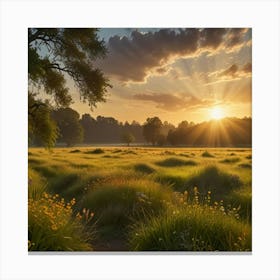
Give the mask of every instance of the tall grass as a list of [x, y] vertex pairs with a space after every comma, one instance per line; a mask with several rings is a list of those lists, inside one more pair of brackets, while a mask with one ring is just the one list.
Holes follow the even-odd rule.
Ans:
[[213, 208], [196, 205], [189, 205], [183, 209], [173, 210], [161, 216], [151, 218], [148, 222], [136, 224], [130, 233], [129, 238], [130, 249], [136, 251], [251, 251], [251, 229], [249, 225], [239, 221], [219, 210]]
[[28, 178], [28, 251], [82, 251], [93, 250], [91, 243], [94, 234], [93, 227], [88, 227], [87, 225], [92, 218], [92, 214], [87, 211], [82, 211], [82, 213], [75, 213], [73, 208], [76, 201], [73, 199], [67, 203], [57, 194], [53, 195], [47, 194], [47, 180], [29, 167]]
[[239, 188], [242, 186], [242, 182], [238, 176], [234, 174], [226, 173], [228, 172], [223, 171], [215, 165], [210, 165], [205, 167], [190, 175], [187, 179], [183, 188], [181, 191], [189, 190], [191, 194], [193, 187], [198, 187], [202, 198], [206, 195], [208, 191], [211, 191], [213, 198], [218, 200], [223, 198], [223, 196], [229, 193], [234, 190]]
[[[130, 250], [156, 250], [212, 251], [217, 250], [226, 251], [251, 250], [251, 168], [246, 157], [251, 151], [242, 154], [237, 150], [231, 155], [232, 150], [212, 149], [203, 156], [201, 149], [174, 148], [171, 152], [160, 148], [124, 149], [109, 148], [93, 149], [79, 147], [79, 150], [63, 149], [54, 149], [52, 154], [40, 149], [33, 149], [29, 153], [29, 229], [29, 250], [67, 250], [82, 251], [105, 247], [101, 244], [113, 243], [130, 244]], [[236, 164], [235, 160], [221, 163], [221, 161], [234, 158], [244, 159]], [[194, 157], [195, 161], [184, 156], [186, 155]]]
[[145, 179], [127, 179], [114, 179], [92, 190], [82, 201], [81, 206], [92, 210], [96, 215], [98, 225], [112, 226], [117, 228], [125, 226], [137, 220], [141, 220], [154, 215], [157, 215], [165, 210], [166, 201], [170, 201], [172, 198], [172, 192], [167, 186], [163, 187], [159, 184]]

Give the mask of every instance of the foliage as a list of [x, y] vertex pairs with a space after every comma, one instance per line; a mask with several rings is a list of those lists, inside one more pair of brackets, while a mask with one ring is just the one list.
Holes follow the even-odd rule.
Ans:
[[108, 81], [100, 70], [92, 68], [92, 63], [95, 59], [104, 57], [106, 53], [104, 42], [99, 40], [97, 33], [98, 30], [93, 28], [28, 28], [28, 54], [29, 52], [28, 66], [29, 80], [38, 85], [42, 85], [47, 94], [52, 94], [57, 105], [66, 106], [70, 105], [71, 99], [66, 86], [65, 74], [71, 77], [75, 83], [81, 95], [81, 99], [86, 102], [91, 106], [95, 106], [97, 102], [105, 100], [104, 96], [109, 86]]
[[158, 140], [161, 134], [162, 124], [161, 120], [157, 117], [152, 117], [154, 118], [148, 118], [143, 126], [143, 134], [147, 142], [151, 142], [154, 146]]
[[[28, 110], [29, 122], [29, 134], [35, 135], [47, 147], [53, 146], [57, 137], [56, 131], [49, 115], [49, 103], [52, 99], [57, 107], [68, 107], [72, 102], [72, 98], [67, 87], [66, 79], [70, 77], [74, 82], [80, 93], [80, 98], [83, 102], [87, 102], [91, 108], [98, 102], [104, 102], [107, 89], [112, 86], [108, 82], [108, 80], [98, 68], [94, 68], [93, 63], [95, 59], [104, 57], [106, 52], [104, 42], [99, 40], [97, 33], [97, 29], [89, 28], [28, 28], [28, 68], [29, 90], [32, 91], [32, 99], [29, 98]], [[48, 102], [44, 102], [39, 99], [38, 95], [41, 89], [51, 97]]]
[[51, 117], [51, 106], [47, 102], [43, 102], [39, 99], [35, 100], [34, 94], [28, 93], [28, 127], [29, 143], [35, 144], [42, 145], [50, 149], [55, 143], [58, 136], [58, 129], [56, 124]]
[[218, 121], [213, 121], [204, 122], [197, 124], [189, 123], [185, 121], [181, 122], [176, 129], [171, 129], [168, 134], [167, 138], [168, 142], [172, 145], [204, 146], [213, 147], [245, 146], [251, 146], [252, 140], [252, 118], [226, 118]]
[[121, 138], [121, 140], [127, 144], [129, 147], [131, 142], [132, 144], [135, 140], [135, 138], [133, 134], [128, 132], [127, 132], [123, 134]]
[[59, 129], [59, 136], [58, 140], [67, 144], [67, 146], [71, 146], [77, 143], [81, 143], [83, 138], [83, 129], [79, 122], [79, 113], [74, 110], [70, 108], [61, 108], [52, 112], [53, 119], [55, 120]]

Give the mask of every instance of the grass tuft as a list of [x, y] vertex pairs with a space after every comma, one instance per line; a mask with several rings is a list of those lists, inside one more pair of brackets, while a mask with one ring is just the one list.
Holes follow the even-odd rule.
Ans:
[[204, 152], [203, 152], [201, 156], [204, 157], [214, 158], [215, 156], [207, 151], [206, 151]]
[[209, 166], [202, 169], [197, 172], [190, 175], [185, 183], [184, 188], [180, 190], [185, 192], [185, 190], [189, 191], [192, 196], [193, 192], [193, 187], [197, 187], [199, 191], [202, 200], [210, 190], [214, 199], [222, 199], [225, 194], [227, 194], [233, 190], [242, 187], [242, 182], [237, 175], [230, 174], [220, 170], [217, 166], [213, 165], [214, 166]]
[[87, 154], [102, 154], [106, 152], [102, 149], [100, 148], [99, 148], [92, 150], [84, 152]]
[[135, 165], [134, 166], [135, 171], [147, 174], [150, 174], [155, 172], [155, 169], [149, 165], [147, 164], [140, 163]]
[[240, 168], [251, 169], [252, 167], [252, 165], [248, 163], [242, 163], [238, 165]]
[[68, 153], [80, 153], [82, 151], [78, 149], [74, 149], [76, 150], [72, 150]]
[[227, 158], [223, 160], [219, 161], [222, 163], [230, 164], [239, 162], [240, 160], [240, 158], [236, 157], [232, 157], [234, 158]]
[[130, 233], [129, 240], [131, 250], [140, 251], [251, 251], [251, 227], [247, 224], [227, 215], [223, 212], [212, 208], [197, 205], [193, 206], [188, 206], [185, 208], [169, 212], [159, 217], [154, 217], [147, 222], [136, 224]]
[[173, 157], [160, 161], [157, 161], [156, 164], [163, 167], [167, 167], [190, 166], [194, 166], [198, 164], [195, 161], [191, 160], [184, 160], [179, 158]]

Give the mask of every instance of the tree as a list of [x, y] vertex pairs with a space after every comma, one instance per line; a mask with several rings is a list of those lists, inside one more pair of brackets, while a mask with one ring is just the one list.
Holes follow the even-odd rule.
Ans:
[[[34, 103], [42, 104], [43, 102], [36, 98], [40, 88], [51, 98], [48, 100], [58, 107], [68, 107], [72, 102], [72, 98], [67, 87], [66, 78], [72, 79], [79, 91], [81, 101], [88, 103], [91, 108], [95, 107], [97, 102], [104, 102], [107, 89], [112, 86], [108, 82], [108, 80], [98, 68], [94, 68], [93, 63], [95, 59], [104, 57], [106, 53], [104, 42], [99, 40], [97, 33], [98, 29], [88, 28], [28, 28], [28, 70], [29, 88], [35, 88], [32, 93], [34, 99]], [[36, 115], [32, 114], [30, 104], [28, 112], [30, 118], [35, 126], [40, 127], [37, 123]], [[42, 106], [38, 106], [38, 110], [41, 110]], [[40, 132], [41, 136], [45, 133]]]
[[90, 114], [83, 114], [81, 119], [80, 122], [81, 126], [83, 127], [84, 135], [84, 142], [87, 143], [91, 143], [94, 141], [95, 131], [94, 132], [96, 122], [94, 118], [92, 118]]
[[59, 136], [59, 140], [67, 144], [67, 146], [71, 146], [77, 143], [78, 143], [82, 142], [83, 136], [83, 130], [81, 125], [79, 121], [79, 113], [74, 110], [70, 108], [60, 108], [60, 109], [53, 111], [52, 115], [58, 126], [60, 135]]
[[126, 143], [127, 143], [128, 146], [130, 146], [130, 142], [131, 143], [135, 141], [135, 138], [133, 134], [128, 132], [127, 132], [122, 135], [122, 139], [121, 140]]
[[30, 144], [36, 144], [43, 145], [48, 148], [52, 147], [55, 143], [58, 136], [58, 128], [56, 124], [53, 120], [50, 115], [52, 108], [47, 102], [43, 102], [39, 99], [35, 101], [34, 96], [30, 93], [28, 93], [28, 102], [29, 106], [28, 121], [28, 139]]
[[162, 146], [166, 144], [167, 138], [164, 134], [159, 134], [157, 140], [157, 144], [160, 146]]
[[151, 142], [153, 146], [154, 145], [155, 145], [161, 133], [162, 125], [162, 124], [161, 120], [157, 117], [152, 117], [154, 118], [147, 118], [147, 119], [143, 126], [143, 135], [145, 138], [147, 142]]

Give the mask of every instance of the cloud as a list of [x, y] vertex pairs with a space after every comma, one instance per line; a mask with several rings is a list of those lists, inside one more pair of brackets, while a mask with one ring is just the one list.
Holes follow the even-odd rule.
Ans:
[[223, 40], [224, 37], [227, 32], [227, 29], [219, 28], [205, 28], [207, 29], [203, 29], [200, 34], [200, 45], [202, 48], [211, 49], [216, 49], [222, 44]]
[[252, 73], [252, 64], [249, 62], [241, 66], [234, 64], [233, 64], [227, 68], [217, 71], [211, 72], [213, 73], [208, 73], [208, 77], [212, 78], [211, 79], [211, 82], [207, 83], [206, 85], [214, 84], [222, 82], [226, 82], [236, 80], [238, 80], [242, 78], [246, 78], [251, 77]]
[[228, 68], [218, 73], [218, 76], [221, 77], [233, 77], [237, 74], [238, 70], [238, 66], [235, 64], [232, 65]]
[[226, 47], [232, 50], [238, 47], [244, 43], [243, 40], [242, 40], [245, 34], [249, 29], [245, 28], [233, 28], [229, 29], [226, 40]]
[[183, 97], [178, 95], [164, 94], [160, 94], [154, 93], [152, 94], [137, 94], [133, 95], [133, 98], [137, 100], [149, 101], [155, 103], [157, 108], [159, 108], [168, 111], [176, 111], [184, 109], [188, 109], [193, 108], [210, 106], [213, 105], [214, 101], [208, 100], [203, 100], [196, 97], [190, 94], [185, 94], [185, 96]]
[[241, 44], [246, 30], [241, 29], [235, 30], [236, 29], [212, 28], [201, 29], [195, 28], [188, 28], [186, 29], [164, 29], [154, 32], [140, 32], [136, 30], [132, 31], [130, 36], [114, 36], [109, 38], [107, 45], [108, 53], [106, 58], [98, 62], [99, 66], [108, 74], [122, 81], [126, 82], [130, 81], [137, 82], [143, 82], [149, 75], [158, 74], [165, 74], [164, 69], [178, 58], [187, 57], [194, 57], [199, 55], [203, 52], [209, 52], [227, 48], [231, 49]]

